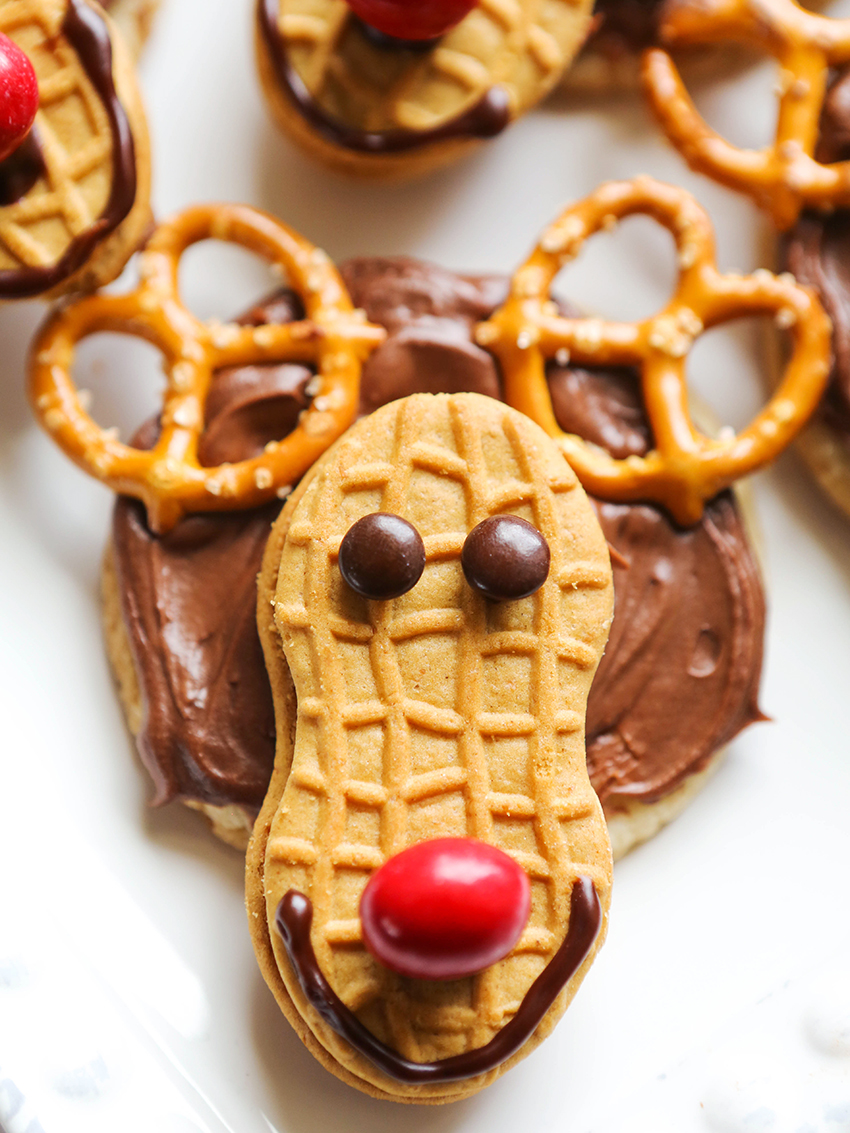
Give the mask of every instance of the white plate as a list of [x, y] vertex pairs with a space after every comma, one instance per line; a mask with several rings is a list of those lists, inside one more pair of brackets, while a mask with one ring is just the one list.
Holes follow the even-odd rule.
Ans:
[[[42, 312], [31, 305], [2, 308], [0, 451], [0, 724], [3, 752], [0, 836], [0, 1123], [11, 1133], [174, 1131], [333, 1133], [356, 1129], [472, 1133], [508, 1131], [849, 1133], [850, 1127], [850, 751], [850, 528], [825, 504], [790, 456], [756, 480], [770, 595], [770, 624], [762, 704], [775, 722], [751, 728], [733, 745], [725, 766], [678, 822], [618, 865], [609, 940], [565, 1020], [540, 1050], [482, 1095], [452, 1107], [402, 1109], [355, 1093], [322, 1070], [290, 1032], [257, 971], [244, 917], [240, 858], [211, 838], [201, 820], [180, 806], [149, 811], [147, 781], [132, 753], [102, 650], [97, 587], [111, 499], [65, 460], [30, 421], [21, 391], [26, 344]], [[638, 99], [572, 108], [561, 99], [534, 113], [463, 165], [407, 188], [376, 188], [347, 184], [309, 165], [279, 137], [266, 116], [252, 66], [250, 4], [224, 0], [166, 0], [142, 66], [154, 141], [156, 207], [162, 213], [202, 199], [244, 200], [272, 210], [338, 259], [355, 253], [412, 253], [464, 270], [511, 270], [563, 204], [604, 180], [646, 172], [687, 185], [709, 209], [717, 224], [720, 267], [751, 270], [770, 256], [768, 229], [749, 203], [690, 173], [658, 137]], [[561, 280], [564, 291], [606, 315], [644, 315], [663, 301], [673, 275], [672, 244], [638, 219], [597, 240]], [[760, 402], [758, 336], [746, 329], [708, 335], [694, 364], [697, 382], [722, 419], [740, 425]], [[131, 425], [145, 415], [151, 394], [149, 350], [124, 352], [104, 338], [88, 351], [83, 368], [101, 420]], [[265, 276], [239, 255], [202, 258], [188, 274], [188, 292], [201, 313], [227, 316], [264, 290]], [[705, 99], [719, 125], [752, 142], [769, 120], [769, 69], [712, 85]]]

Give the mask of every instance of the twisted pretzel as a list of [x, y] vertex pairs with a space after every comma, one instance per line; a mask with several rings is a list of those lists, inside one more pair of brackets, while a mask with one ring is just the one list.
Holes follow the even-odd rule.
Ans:
[[[127, 295], [91, 295], [62, 307], [49, 317], [33, 342], [28, 393], [36, 416], [68, 456], [85, 470], [115, 490], [144, 501], [152, 530], [164, 534], [189, 512], [238, 509], [258, 506], [301, 475], [353, 421], [357, 411], [361, 363], [386, 335], [384, 329], [368, 324], [362, 311], [355, 310], [340, 277], [326, 254], [267, 214], [248, 207], [216, 204], [186, 209], [158, 227], [140, 256], [140, 285]], [[316, 395], [293, 432], [254, 458], [215, 467], [201, 467], [196, 456], [205, 418], [205, 403], [213, 373], [221, 367], [294, 361], [315, 365], [319, 382]], [[70, 374], [77, 341], [100, 330], [143, 337], [163, 352], [166, 378], [159, 439], [147, 452], [121, 443], [87, 416]], [[303, 301], [307, 318], [290, 324], [253, 327], [201, 322], [182, 305], [178, 287], [179, 258], [191, 245], [208, 237], [238, 244], [281, 266]]]
[[[607, 183], [569, 209], [545, 232], [535, 250], [513, 277], [510, 294], [502, 308], [476, 328], [476, 340], [494, 352], [501, 362], [507, 402], [533, 419], [557, 441], [588, 492], [612, 500], [653, 500], [666, 507], [681, 525], [697, 523], [707, 499], [776, 456], [796, 435], [815, 408], [828, 380], [830, 353], [830, 324], [814, 292], [796, 284], [791, 275], [775, 276], [763, 269], [750, 276], [720, 274], [715, 267], [713, 232], [707, 215], [686, 191], [641, 176], [633, 181]], [[646, 213], [674, 234], [680, 270], [676, 292], [660, 313], [637, 323], [618, 323], [595, 318], [562, 318], [548, 295], [552, 281], [563, 265], [577, 254], [587, 237], [631, 214]], [[689, 412], [685, 365], [693, 340], [704, 330], [727, 320], [768, 313], [790, 332], [792, 349], [782, 382], [767, 406], [742, 433], [714, 440], [695, 431]], [[577, 364], [637, 367], [655, 446], [646, 456], [615, 459], [602, 449], [559, 429], [545, 376], [545, 361], [564, 352]]]
[[850, 62], [850, 19], [832, 19], [803, 10], [794, 0], [702, 0], [698, 3], [665, 4], [659, 30], [661, 40], [672, 47], [733, 40], [774, 55], [781, 67], [777, 123], [774, 144], [760, 151], [738, 149], [708, 127], [687, 92], [675, 63], [664, 49], [652, 48], [643, 53], [642, 77], [647, 96], [663, 130], [691, 167], [750, 197], [769, 213], [782, 231], [793, 224], [804, 206], [824, 208], [850, 202], [850, 161], [825, 165], [814, 159], [822, 105], [827, 88], [829, 68]]

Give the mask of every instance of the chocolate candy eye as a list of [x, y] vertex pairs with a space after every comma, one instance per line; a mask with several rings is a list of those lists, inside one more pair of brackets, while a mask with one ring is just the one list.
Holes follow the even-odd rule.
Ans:
[[516, 600], [531, 595], [542, 586], [548, 575], [550, 563], [550, 549], [544, 537], [533, 525], [518, 517], [507, 515], [490, 517], [477, 525], [466, 538], [461, 555], [462, 568], [470, 586], [491, 600], [498, 601]]
[[388, 513], [372, 513], [355, 522], [343, 538], [339, 552], [339, 568], [345, 582], [356, 592], [366, 598], [379, 600], [397, 597], [409, 591], [421, 577], [425, 564], [425, 549], [420, 535], [410, 523], [396, 515]]

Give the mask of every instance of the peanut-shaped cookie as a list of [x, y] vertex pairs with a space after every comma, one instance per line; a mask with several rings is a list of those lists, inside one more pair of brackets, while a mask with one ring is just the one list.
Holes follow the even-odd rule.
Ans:
[[[584, 733], [586, 698], [610, 628], [613, 591], [606, 543], [583, 491], [555, 445], [534, 423], [503, 404], [474, 394], [415, 396], [387, 405], [351, 428], [302, 481], [272, 531], [259, 584], [259, 625], [273, 690], [278, 731], [275, 773], [249, 849], [247, 876], [249, 921], [264, 976], [307, 1047], [337, 1076], [371, 1094], [400, 1101], [437, 1102], [468, 1096], [495, 1078], [547, 1036], [571, 999], [604, 936], [611, 884], [611, 855], [602, 811], [586, 775]], [[447, 837], [495, 846], [521, 867], [530, 882], [530, 917], [509, 955], [476, 974], [453, 980], [414, 979], [383, 967], [364, 946], [359, 904], [366, 884], [379, 868], [413, 845]], [[352, 561], [346, 539], [355, 523], [375, 514], [395, 516], [421, 540], [422, 561], [398, 572], [398, 546], [378, 532], [359, 542]], [[533, 531], [531, 556], [480, 538], [484, 520], [517, 516]], [[548, 547], [548, 571], [540, 564], [540, 546]]]

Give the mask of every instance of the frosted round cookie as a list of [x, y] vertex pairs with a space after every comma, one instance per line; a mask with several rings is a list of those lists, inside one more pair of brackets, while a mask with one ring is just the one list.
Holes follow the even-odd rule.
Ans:
[[[589, 698], [587, 739], [590, 777], [603, 803], [616, 856], [648, 837], [680, 811], [710, 773], [726, 743], [744, 727], [761, 718], [757, 704], [764, 629], [764, 595], [744, 513], [727, 492], [710, 505], [702, 522], [683, 531], [657, 506], [595, 503], [612, 555], [617, 610], [612, 635]], [[274, 746], [270, 690], [253, 622], [254, 581], [277, 505], [228, 516], [195, 516], [163, 538], [148, 531], [140, 504], [119, 499], [114, 516], [112, 544], [118, 584], [107, 587], [105, 609], [114, 668], [119, 675], [129, 719], [160, 803], [177, 798], [204, 810], [227, 840], [245, 843], [271, 774]], [[363, 367], [360, 415], [413, 392], [471, 391], [500, 398], [501, 378], [493, 357], [473, 341], [473, 327], [505, 300], [505, 278], [461, 276], [431, 264], [402, 258], [352, 260], [340, 268], [354, 303], [389, 334]], [[310, 402], [311, 372], [290, 364], [223, 372], [215, 377], [206, 430], [210, 463], [246, 457], [287, 432]], [[559, 424], [620, 456], [645, 452], [650, 436], [635, 381], [626, 371], [589, 370], [555, 362], [548, 372]], [[283, 291], [246, 316], [252, 323], [298, 318], [294, 295]]]

